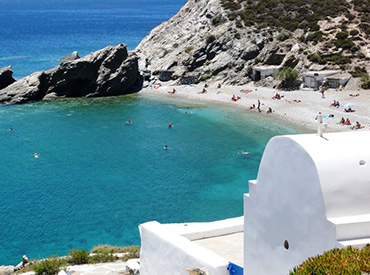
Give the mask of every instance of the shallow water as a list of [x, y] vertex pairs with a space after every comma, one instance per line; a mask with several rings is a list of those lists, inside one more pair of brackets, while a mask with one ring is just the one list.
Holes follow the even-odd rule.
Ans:
[[[243, 193], [248, 191], [247, 180], [255, 178], [262, 153], [267, 141], [274, 135], [300, 132], [294, 126], [277, 124], [268, 118], [263, 123], [252, 114], [223, 107], [216, 108], [182, 101], [166, 103], [163, 98], [145, 95], [131, 95], [115, 98], [61, 100], [49, 103], [43, 102], [17, 106], [0, 106], [0, 139], [2, 143], [2, 156], [0, 160], [0, 263], [16, 263], [20, 256], [26, 254], [32, 258], [45, 257], [55, 253], [61, 255], [65, 254], [72, 248], [89, 249], [98, 244], [126, 245], [139, 244], [138, 224], [152, 220], [163, 222], [209, 221], [243, 215]], [[241, 155], [242, 151], [250, 151], [251, 155]], [[124, 123], [129, 119], [133, 122], [129, 126]], [[173, 129], [168, 128], [169, 123], [173, 123]], [[169, 150], [163, 150], [164, 145], [168, 145]], [[39, 158], [33, 156], [38, 152]]]

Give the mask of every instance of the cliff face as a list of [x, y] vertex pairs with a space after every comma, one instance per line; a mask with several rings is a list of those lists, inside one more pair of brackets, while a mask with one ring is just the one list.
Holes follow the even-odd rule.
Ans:
[[80, 59], [72, 61], [65, 62], [51, 70], [34, 73], [8, 86], [4, 89], [0, 90], [0, 102], [9, 104], [20, 103], [44, 99], [50, 99], [58, 97], [80, 97], [84, 96], [93, 97], [120, 95], [135, 91], [141, 88], [141, 78], [138, 71], [138, 61], [136, 55], [127, 51], [126, 45], [121, 44], [114, 47], [110, 46], [90, 54]]
[[287, 2], [280, 0], [275, 1], [265, 0], [248, 1], [244, 0], [189, 0], [176, 15], [153, 30], [138, 46], [135, 51], [140, 57], [140, 68], [148, 81], [154, 82], [158, 80], [173, 83], [195, 83], [209, 79], [234, 84], [242, 84], [250, 81], [251, 67], [255, 65], [279, 65], [292, 67], [299, 71], [331, 69], [338, 69], [353, 71], [355, 67], [362, 67], [370, 71], [370, 32], [370, 26], [367, 22], [366, 10], [370, 9], [370, 4], [365, 1], [360, 10], [358, 2], [340, 0], [333, 2], [327, 0], [317, 1], [296, 0]]

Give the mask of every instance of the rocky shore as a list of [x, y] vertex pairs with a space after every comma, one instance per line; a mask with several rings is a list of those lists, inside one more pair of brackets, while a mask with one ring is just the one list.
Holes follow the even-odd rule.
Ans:
[[10, 83], [9, 79], [10, 69], [6, 68], [2, 70], [4, 77], [0, 79], [0, 84], [6, 87], [0, 90], [0, 103], [9, 104], [23, 103], [45, 99], [52, 99], [60, 97], [96, 97], [121, 95], [138, 91], [141, 87], [141, 77], [138, 68], [138, 58], [133, 52], [128, 52], [125, 44], [120, 44], [114, 47], [110, 46], [78, 59], [63, 62], [58, 66], [48, 71], [36, 72], [14, 83]]

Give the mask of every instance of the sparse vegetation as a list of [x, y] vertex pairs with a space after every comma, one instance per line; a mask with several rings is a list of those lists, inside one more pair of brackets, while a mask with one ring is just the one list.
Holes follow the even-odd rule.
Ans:
[[190, 53], [194, 48], [193, 46], [188, 46], [185, 50], [186, 53]]
[[213, 35], [208, 35], [206, 38], [206, 43], [209, 44], [215, 41], [216, 39], [217, 38]]
[[36, 275], [53, 275], [57, 274], [60, 270], [64, 269], [67, 265], [67, 261], [64, 259], [59, 258], [55, 255], [41, 261], [33, 266], [33, 270], [34, 270]]
[[340, 13], [350, 18], [350, 14], [348, 10], [349, 4], [344, 0], [335, 1], [335, 2], [328, 0], [293, 0], [289, 1], [279, 0], [258, 0], [254, 1], [242, 0], [220, 0], [223, 7], [229, 10], [231, 14], [237, 14], [240, 20], [242, 20], [245, 26], [253, 26], [260, 25], [267, 27], [278, 28], [280, 27], [290, 31], [293, 31], [299, 28], [307, 31], [309, 30], [313, 32], [319, 31], [318, 21], [325, 19], [328, 17], [335, 17]]
[[84, 264], [88, 263], [89, 255], [89, 253], [85, 250], [79, 250], [73, 249], [69, 252], [68, 257], [69, 255], [68, 261], [69, 263], [76, 264]]
[[296, 81], [299, 75], [298, 71], [289, 67], [284, 67], [284, 68], [278, 71], [275, 76], [279, 79], [282, 80], [282, 86], [288, 88], [288, 87], [292, 87], [294, 86], [294, 82]]
[[364, 248], [360, 249], [349, 247], [341, 249], [336, 248], [326, 252], [321, 255], [316, 256], [308, 259], [300, 265], [294, 268], [290, 271], [289, 275], [300, 275], [315, 274], [319, 275], [334, 274], [344, 274], [359, 275], [363, 274], [362, 272], [370, 272], [370, 246], [366, 245]]

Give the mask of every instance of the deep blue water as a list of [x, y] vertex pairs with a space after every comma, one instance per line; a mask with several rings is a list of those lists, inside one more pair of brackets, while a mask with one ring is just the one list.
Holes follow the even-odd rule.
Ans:
[[[255, 178], [262, 153], [269, 138], [278, 134], [296, 133], [302, 131], [293, 126], [279, 124], [271, 118], [226, 108], [198, 105], [183, 101], [176, 102], [152, 96], [130, 95], [124, 97], [97, 99], [72, 99], [13, 106], [0, 106], [0, 264], [17, 264], [24, 253], [31, 258], [42, 258], [52, 254], [65, 255], [71, 248], [88, 249], [100, 244], [124, 245], [139, 244], [138, 224], [152, 220], [163, 222], [209, 221], [242, 215], [243, 193], [248, 192], [247, 181]], [[176, 13], [185, 0], [110, 0], [104, 1], [72, 0], [0, 0], [0, 67], [12, 65], [17, 79], [35, 71], [49, 69], [58, 64], [57, 60], [75, 50], [82, 56], [105, 46], [124, 42], [132, 50], [151, 29]], [[128, 119], [133, 120], [132, 126], [123, 124]], [[241, 151], [251, 151], [250, 155], [242, 155]], [[175, 125], [171, 130], [167, 128], [168, 123]], [[169, 150], [163, 150], [163, 145], [168, 145]], [[34, 158], [34, 153], [39, 153], [39, 158]]]
[[82, 56], [109, 45], [116, 45], [120, 43], [126, 43], [129, 49], [134, 49], [144, 36], [149, 33], [151, 29], [173, 16], [182, 6], [187, 1], [183, 0], [106, 0], [102, 1], [92, 0], [0, 0], [0, 68], [5, 66], [12, 65], [15, 77], [18, 79], [37, 71], [50, 69], [59, 64], [58, 60], [76, 50]]

